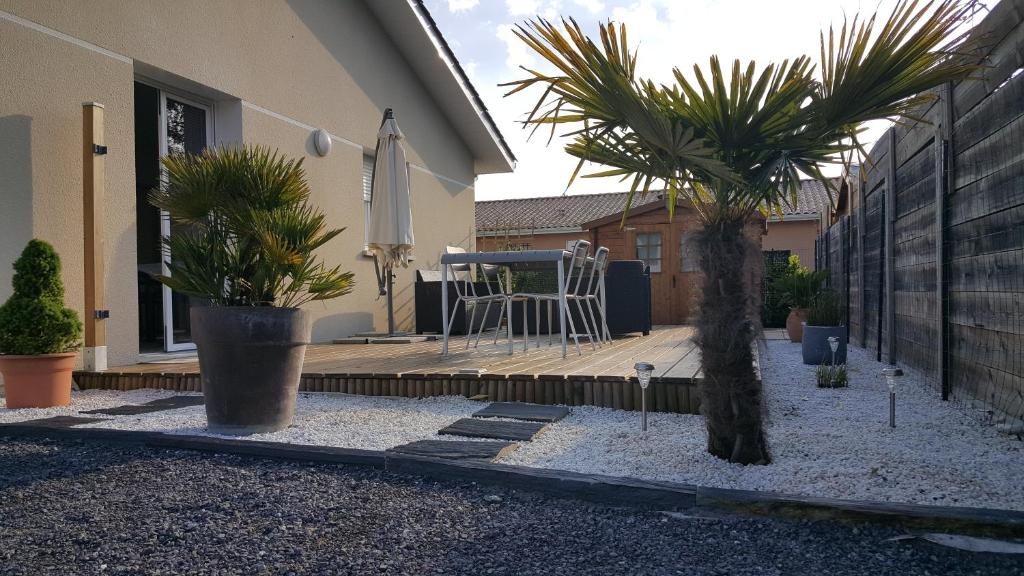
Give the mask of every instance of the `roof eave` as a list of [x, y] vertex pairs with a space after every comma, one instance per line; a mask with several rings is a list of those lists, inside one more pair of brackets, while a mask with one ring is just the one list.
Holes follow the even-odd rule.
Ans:
[[489, 112], [421, 0], [406, 0], [402, 2], [365, 1], [366, 5], [375, 15], [398, 49], [409, 62], [420, 80], [470, 149], [474, 159], [475, 174], [506, 173], [515, 170], [516, 159]]

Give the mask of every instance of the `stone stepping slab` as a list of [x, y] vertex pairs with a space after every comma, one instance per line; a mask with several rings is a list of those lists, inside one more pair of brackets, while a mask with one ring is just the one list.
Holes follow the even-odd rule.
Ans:
[[439, 431], [440, 435], [452, 435], [470, 437], [520, 441], [530, 441], [548, 425], [543, 422], [515, 421], [509, 421], [469, 418], [459, 420]]
[[570, 413], [569, 409], [563, 406], [542, 405], [514, 402], [495, 402], [472, 414], [476, 418], [500, 418], [549, 423], [556, 422], [562, 419]]
[[109, 420], [105, 418], [82, 417], [74, 416], [55, 416], [46, 418], [30, 420], [18, 422], [12, 422], [12, 424], [17, 425], [40, 426], [56, 428], [65, 428], [81, 424], [85, 424]]
[[171, 397], [155, 400], [139, 405], [127, 405], [83, 411], [79, 412], [83, 414], [124, 415], [135, 415], [194, 406], [201, 405], [205, 402], [203, 396], [173, 396]]
[[518, 446], [514, 443], [494, 441], [420, 440], [407, 444], [390, 448], [389, 452], [446, 459], [460, 461], [489, 462], [512, 451]]

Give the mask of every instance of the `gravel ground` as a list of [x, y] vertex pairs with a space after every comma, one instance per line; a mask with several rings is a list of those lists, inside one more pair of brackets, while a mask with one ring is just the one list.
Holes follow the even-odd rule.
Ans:
[[767, 341], [767, 352], [761, 359], [769, 417], [767, 431], [774, 460], [770, 466], [742, 466], [730, 464], [706, 454], [703, 418], [694, 415], [650, 414], [648, 434], [640, 434], [638, 414], [592, 407], [574, 407], [572, 415], [533, 443], [524, 444], [503, 461], [514, 464], [682, 482], [701, 485], [853, 499], [1024, 510], [1024, 493], [1019, 482], [1024, 465], [1024, 443], [976, 421], [951, 403], [942, 403], [936, 390], [911, 372], [899, 382], [896, 429], [888, 428], [888, 390], [879, 365], [865, 349], [849, 348], [850, 387], [845, 389], [819, 389], [814, 386], [814, 367], [802, 365], [799, 345], [784, 341]]
[[675, 516], [608, 507], [472, 485], [438, 484], [361, 469], [87, 443], [0, 439], [0, 575], [91, 574], [580, 574], [879, 575], [956, 574], [1003, 575], [1024, 574], [1019, 557], [968, 553], [921, 542], [886, 542], [900, 532], [884, 527], [727, 516]]

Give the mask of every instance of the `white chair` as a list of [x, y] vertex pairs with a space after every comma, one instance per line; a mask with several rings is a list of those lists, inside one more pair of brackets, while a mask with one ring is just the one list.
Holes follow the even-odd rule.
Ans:
[[[603, 288], [603, 276], [607, 265], [609, 250], [605, 247], [599, 247], [595, 253], [593, 259], [587, 262], [587, 272], [580, 275], [580, 280], [586, 277], [585, 285], [566, 295], [568, 300], [575, 302], [585, 324], [588, 315], [591, 323], [587, 327], [589, 337], [592, 344], [597, 341], [599, 347], [605, 340], [610, 340], [610, 336], [605, 319], [605, 310]], [[599, 326], [597, 320], [598, 316], [601, 321]], [[584, 304], [586, 304], [586, 312], [584, 312]]]
[[[479, 275], [486, 287], [486, 294], [478, 294], [473, 272], [474, 264], [448, 264], [448, 273], [454, 284], [457, 296], [454, 308], [451, 313], [447, 330], [450, 335], [460, 301], [464, 304], [468, 313], [470, 313], [466, 337], [466, 349], [470, 347], [477, 309], [480, 305], [484, 305], [483, 316], [477, 334], [474, 347], [478, 346], [480, 338], [488, 319], [491, 305], [495, 303], [500, 304], [499, 319], [495, 334], [495, 344], [501, 328], [501, 319], [511, 310], [509, 296], [505, 291], [501, 279], [501, 272], [499, 266], [482, 264], [479, 268]], [[445, 246], [445, 252], [449, 254], [466, 253], [464, 248], [452, 246]]]
[[[567, 299], [565, 313], [565, 317], [559, 320], [567, 323], [578, 354], [582, 354], [579, 342], [580, 334], [577, 330], [568, 303], [569, 296], [578, 294], [583, 283], [583, 278], [587, 265], [587, 258], [591, 244], [583, 240], [577, 240], [573, 246], [569, 263], [564, 272], [564, 284]], [[512, 293], [510, 300], [515, 301], [520, 300], [524, 302], [523, 313], [524, 351], [528, 349], [529, 341], [527, 318], [527, 303], [531, 300], [535, 302], [536, 337], [537, 347], [540, 347], [540, 307], [542, 303], [547, 304], [549, 345], [551, 343], [552, 329], [552, 307], [557, 306], [561, 295], [556, 293]], [[596, 349], [595, 341], [591, 338], [592, 347]], [[580, 317], [586, 326], [586, 316]], [[591, 335], [588, 326], [586, 336]]]

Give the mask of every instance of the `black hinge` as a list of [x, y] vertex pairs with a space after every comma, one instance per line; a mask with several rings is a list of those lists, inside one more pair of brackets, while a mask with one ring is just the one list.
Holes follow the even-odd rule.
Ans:
[[93, 144], [93, 153], [96, 155], [107, 155], [108, 149], [106, 145]]

